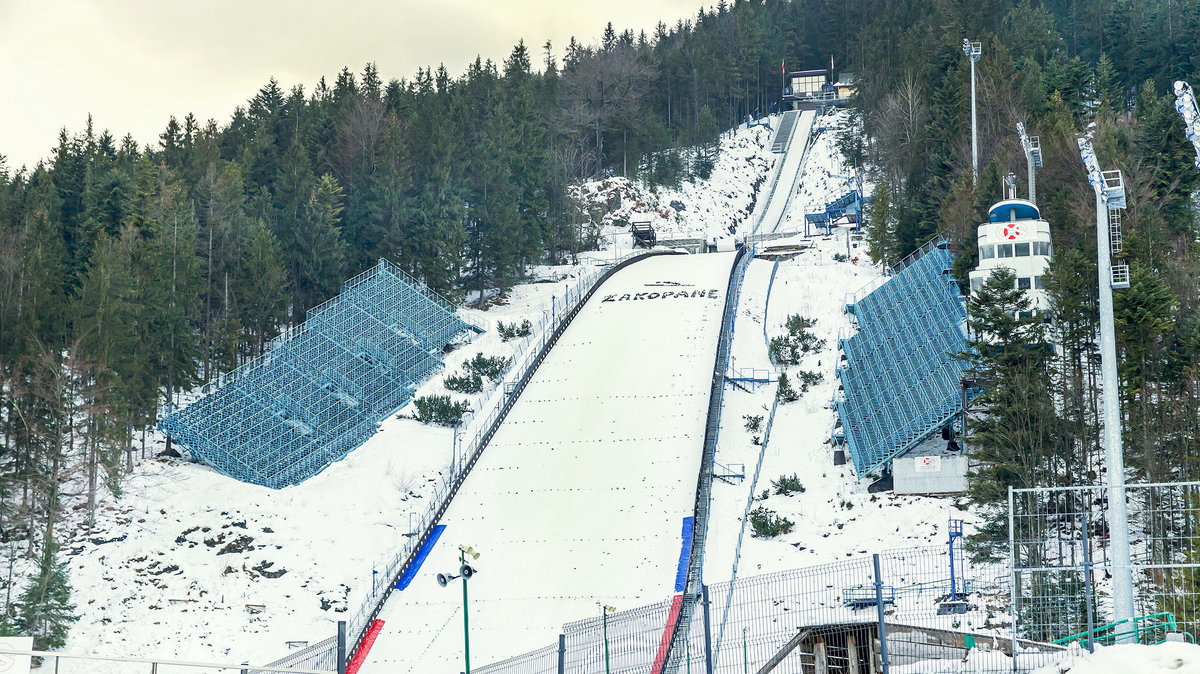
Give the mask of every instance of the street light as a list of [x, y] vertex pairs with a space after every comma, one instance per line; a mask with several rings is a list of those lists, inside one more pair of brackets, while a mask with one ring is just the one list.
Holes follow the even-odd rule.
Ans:
[[978, 182], [978, 143], [976, 109], [975, 63], [979, 61], [981, 56], [981, 43], [963, 39], [963, 50], [971, 65], [971, 109], [972, 131], [972, 169], [973, 185]]
[[460, 566], [458, 575], [439, 573], [435, 576], [440, 587], [447, 587], [451, 581], [461, 577], [463, 581], [462, 585], [463, 589], [464, 642], [465, 674], [470, 674], [469, 633], [468, 600], [468, 591], [467, 582], [477, 571], [467, 563], [468, 556], [473, 561], [478, 559], [481, 554], [470, 547], [464, 548], [460, 546]]
[[605, 670], [606, 674], [611, 674], [610, 661], [609, 644], [607, 634], [607, 617], [609, 613], [615, 613], [617, 608], [607, 605], [601, 606], [602, 622], [602, 630], [604, 646], [605, 664]]

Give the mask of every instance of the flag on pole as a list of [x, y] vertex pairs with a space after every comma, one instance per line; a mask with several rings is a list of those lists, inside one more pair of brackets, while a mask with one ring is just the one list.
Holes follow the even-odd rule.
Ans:
[[785, 65], [785, 61], [781, 61], [781, 75], [785, 75], [786, 73]]

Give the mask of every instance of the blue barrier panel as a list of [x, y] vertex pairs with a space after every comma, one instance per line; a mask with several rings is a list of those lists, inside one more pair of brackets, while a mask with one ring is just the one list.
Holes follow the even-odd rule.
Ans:
[[675, 580], [675, 592], [682, 592], [685, 590], [689, 563], [689, 557], [692, 545], [694, 516], [688, 516], [683, 519], [681, 538], [682, 538], [681, 548], [677, 566], [677, 572]]
[[404, 573], [397, 582], [396, 590], [405, 590], [414, 578], [445, 529], [447, 525], [441, 524], [437, 524], [433, 529], [429, 536], [414, 557], [412, 562]]

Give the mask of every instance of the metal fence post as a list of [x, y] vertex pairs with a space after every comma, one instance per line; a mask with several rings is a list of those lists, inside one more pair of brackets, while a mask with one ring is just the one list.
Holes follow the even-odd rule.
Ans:
[[1019, 598], [1018, 583], [1016, 543], [1015, 532], [1014, 488], [1010, 485], [1008, 489], [1008, 518], [1009, 540], [1010, 570], [1010, 610], [1012, 614], [1011, 639], [1011, 647], [1013, 671], [1017, 671], [1019, 658], [1018, 627], [1021, 620], [1018, 602]]
[[889, 674], [889, 665], [884, 605], [883, 600], [883, 586], [881, 572], [880, 557], [877, 552], [873, 557], [873, 564], [875, 580], [874, 585], [875, 589], [880, 649], [881, 666], [884, 674]]
[[565, 674], [565, 652], [566, 648], [565, 641], [565, 634], [560, 634], [558, 640], [558, 651], [557, 674]]
[[1082, 513], [1082, 548], [1085, 584], [1085, 594], [1087, 629], [1087, 637], [1086, 644], [1088, 652], [1094, 652], [1094, 618], [1093, 605], [1094, 587], [1090, 549], [1090, 542], [1088, 513], [1085, 509]]
[[338, 674], [346, 674], [347, 636], [347, 623], [343, 620], [338, 620], [337, 626], [336, 666]]
[[714, 674], [714, 667], [712, 651], [710, 610], [709, 589], [707, 585], [702, 585], [702, 591], [704, 630], [706, 674]]

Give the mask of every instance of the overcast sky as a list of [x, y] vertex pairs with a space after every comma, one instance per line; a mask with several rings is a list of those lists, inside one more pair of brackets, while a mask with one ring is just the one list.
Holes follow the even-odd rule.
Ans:
[[358, 74], [367, 62], [376, 61], [383, 79], [410, 77], [418, 67], [443, 63], [456, 76], [477, 53], [500, 62], [522, 38], [540, 62], [540, 45], [551, 38], [559, 56], [571, 35], [587, 45], [595, 42], [610, 19], [619, 32], [625, 28], [650, 32], [656, 23], [692, 17], [705, 0], [352, 0], [318, 2], [301, 0], [0, 0], [0, 152], [12, 169], [48, 157], [61, 127], [81, 132], [90, 111], [97, 130], [108, 128], [118, 139], [129, 131], [142, 144], [154, 141], [172, 114], [180, 118], [192, 111], [202, 122], [212, 117], [224, 125], [235, 106], [243, 104], [273, 75], [285, 89], [302, 83], [308, 92], [321, 75], [331, 78], [345, 64]]

